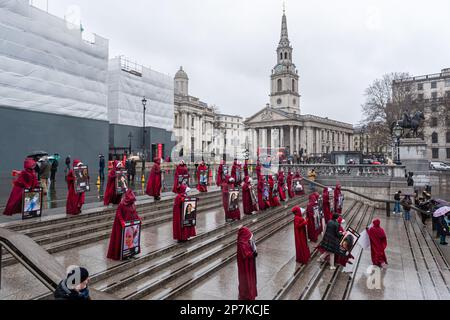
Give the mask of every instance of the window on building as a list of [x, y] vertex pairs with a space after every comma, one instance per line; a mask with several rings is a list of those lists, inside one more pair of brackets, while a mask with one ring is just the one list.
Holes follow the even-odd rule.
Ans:
[[432, 158], [434, 159], [438, 159], [439, 157], [439, 148], [432, 148]]
[[431, 106], [431, 110], [432, 112], [436, 112], [437, 111], [437, 107], [438, 106], [435, 105]]
[[282, 80], [280, 79], [278, 79], [277, 84], [277, 91], [280, 92], [282, 91]]
[[280, 53], [280, 58], [282, 61], [283, 57], [283, 53]]
[[286, 51], [285, 53], [285, 59], [289, 58], [288, 57], [288, 55]]
[[420, 101], [424, 99], [424, 94], [418, 94], [418, 100]]
[[430, 120], [430, 126], [433, 127], [437, 127], [438, 123], [438, 118], [434, 117], [433, 116]]
[[445, 94], [447, 98], [450, 98], [450, 91], [446, 91], [446, 94]]
[[438, 143], [438, 134], [435, 132], [433, 132], [432, 135], [432, 143]]
[[296, 91], [295, 84], [295, 80], [292, 80], [292, 91], [295, 92]]
[[436, 89], [437, 87], [437, 83], [438, 82], [434, 81], [432, 82], [431, 83], [431, 89]]
[[437, 99], [437, 92], [432, 92], [432, 96], [431, 94], [432, 99]]
[[450, 87], [450, 79], [446, 79], [445, 85], [446, 87]]
[[446, 143], [450, 143], [450, 131], [447, 131], [446, 134]]
[[419, 83], [417, 89], [419, 90], [423, 90], [423, 83]]
[[[335, 139], [335, 135], [333, 131], [332, 136], [332, 140], [334, 143]], [[333, 149], [333, 151], [334, 151], [334, 150]]]
[[192, 118], [191, 121], [191, 127], [194, 128], [195, 122], [195, 118]]
[[446, 151], [446, 155], [447, 159], [450, 159], [450, 148], [447, 148]]

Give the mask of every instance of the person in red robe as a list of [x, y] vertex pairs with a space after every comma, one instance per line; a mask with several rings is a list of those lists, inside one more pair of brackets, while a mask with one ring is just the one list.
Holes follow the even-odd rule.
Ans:
[[241, 214], [239, 206], [238, 206], [234, 210], [229, 208], [230, 189], [234, 189], [235, 187], [233, 178], [227, 175], [226, 180], [223, 181], [222, 186], [222, 197], [225, 216], [226, 221], [228, 222], [241, 219]]
[[293, 199], [295, 197], [295, 193], [293, 189], [293, 178], [294, 176], [292, 172], [290, 170], [288, 173], [287, 180], [288, 194], [290, 199]]
[[242, 167], [240, 163], [239, 163], [237, 159], [234, 159], [234, 162], [232, 168], [231, 176], [234, 180], [236, 185], [240, 185], [242, 182]]
[[216, 179], [216, 185], [219, 187], [221, 187], [225, 176], [224, 171], [225, 161], [222, 159], [218, 168]]
[[189, 178], [189, 172], [187, 167], [184, 161], [182, 159], [179, 164], [180, 165], [177, 165], [174, 176], [174, 182], [172, 192], [174, 193], [178, 193], [178, 188], [180, 187], [179, 176], [186, 176], [186, 174]]
[[141, 220], [136, 211], [136, 198], [132, 190], [128, 189], [120, 203], [116, 211], [116, 214], [110, 238], [108, 251], [107, 256], [108, 259], [116, 260], [120, 260], [121, 256], [122, 230], [125, 226], [126, 222]]
[[115, 160], [112, 169], [109, 171], [108, 176], [107, 184], [104, 195], [104, 205], [114, 204], [118, 204], [121, 202], [122, 194], [117, 194], [116, 191], [116, 170], [119, 169], [123, 167], [121, 162]]
[[151, 170], [146, 189], [146, 195], [154, 197], [155, 202], [160, 200], [162, 184], [162, 173], [160, 165], [161, 163], [161, 159], [159, 158], [155, 158], [154, 160], [154, 164]]
[[244, 177], [248, 177], [249, 176], [248, 161], [249, 160], [245, 159], [243, 168], [244, 172]]
[[183, 184], [178, 188], [179, 192], [174, 201], [173, 212], [173, 239], [179, 242], [183, 242], [189, 240], [189, 238], [196, 236], [196, 226], [182, 226], [182, 207], [183, 203], [187, 196], [186, 192], [187, 186]]
[[252, 301], [256, 299], [257, 295], [257, 285], [256, 262], [257, 253], [256, 246], [252, 233], [247, 227], [243, 227], [238, 231], [237, 248], [237, 257], [239, 289], [239, 300], [248, 300]]
[[6, 206], [3, 214], [7, 216], [11, 216], [22, 212], [22, 201], [24, 189], [31, 189], [39, 187], [39, 182], [37, 179], [35, 169], [36, 163], [32, 158], [28, 158], [24, 160], [24, 170], [21, 171], [17, 179], [13, 183], [13, 188], [11, 192]]
[[253, 196], [252, 195], [252, 189], [253, 187], [251, 183], [251, 178], [247, 175], [244, 179], [244, 183], [242, 187], [242, 195], [244, 214], [249, 215], [253, 214], [253, 212], [258, 211], [257, 204]]
[[262, 168], [260, 160], [258, 158], [255, 169], [256, 173], [256, 174], [258, 178], [262, 176]]
[[278, 186], [276, 186], [274, 179], [275, 178], [271, 175], [269, 175], [269, 194], [270, 206], [273, 207], [281, 206], [278, 193]]
[[295, 237], [296, 255], [296, 262], [303, 264], [307, 264], [310, 258], [310, 250], [307, 243], [307, 232], [306, 228], [307, 224], [307, 220], [305, 220], [302, 214], [301, 210], [297, 205], [291, 210], [295, 214], [294, 223], [294, 233]]
[[301, 185], [302, 187], [300, 191], [296, 190], [294, 190], [296, 196], [297, 195], [303, 195], [305, 194], [303, 182], [303, 178], [300, 173], [300, 172], [297, 171], [295, 175], [294, 174], [294, 179], [300, 179], [301, 181]]
[[259, 176], [258, 180], [257, 189], [258, 202], [259, 210], [262, 211], [267, 209], [270, 208], [269, 188], [267, 183], [265, 180], [264, 176]]
[[381, 228], [379, 219], [375, 219], [371, 228], [367, 230], [370, 241], [371, 249], [371, 256], [373, 265], [375, 265], [379, 267], [383, 267], [388, 264], [387, 259], [385, 252], [386, 247], [387, 249], [387, 237], [385, 231]]
[[328, 220], [329, 221], [332, 219], [331, 204], [330, 205], [329, 191], [327, 187], [326, 186], [323, 190], [322, 201], [323, 199], [323, 210], [325, 222], [325, 224], [328, 224]]
[[[197, 172], [197, 179], [198, 185], [197, 183], [197, 188], [199, 192], [207, 192], [208, 176], [208, 168], [203, 160], [199, 166], [198, 165]], [[201, 178], [201, 173], [202, 171], [206, 172], [206, 182], [201, 183], [200, 176]]]
[[343, 201], [343, 197], [341, 189], [341, 185], [338, 183], [334, 191], [334, 209], [335, 213], [340, 214], [342, 214]]
[[286, 185], [285, 184], [285, 180], [284, 171], [282, 170], [279, 171], [278, 180], [278, 190], [279, 196], [281, 201], [286, 201], [286, 194], [285, 189]]
[[323, 228], [321, 219], [320, 218], [320, 222], [316, 221], [315, 216], [315, 210], [319, 210], [318, 207], [317, 194], [314, 193], [309, 195], [309, 200], [306, 211], [307, 219], [307, 231], [309, 240], [313, 242], [317, 242], [319, 236], [322, 232]]
[[[80, 193], [76, 193], [75, 188], [75, 176], [74, 171], [75, 170], [71, 169], [68, 174], [66, 179], [68, 187], [68, 191], [66, 203], [66, 214], [71, 215], [77, 215], [81, 213], [82, 206], [85, 202], [85, 192]], [[73, 161], [73, 168], [78, 166], [83, 165], [80, 160], [77, 159]]]

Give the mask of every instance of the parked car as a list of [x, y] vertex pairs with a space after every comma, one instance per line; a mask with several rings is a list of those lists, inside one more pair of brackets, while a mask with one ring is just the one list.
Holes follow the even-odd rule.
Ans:
[[430, 162], [430, 169], [435, 170], [450, 170], [450, 165], [447, 164], [442, 162]]

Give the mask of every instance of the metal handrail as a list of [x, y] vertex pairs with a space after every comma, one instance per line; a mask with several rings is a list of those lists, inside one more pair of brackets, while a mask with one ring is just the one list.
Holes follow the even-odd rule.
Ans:
[[[386, 212], [387, 210], [387, 215], [390, 216], [390, 208], [389, 204], [395, 204], [395, 201], [393, 200], [379, 199], [373, 198], [355, 191], [350, 189], [344, 188], [344, 186], [341, 190], [346, 192], [351, 193], [368, 200], [373, 202], [382, 203], [386, 203], [387, 205]], [[330, 186], [326, 186], [315, 181], [310, 180], [306, 178], [302, 178], [306, 181], [313, 184], [323, 188], [327, 188]], [[423, 214], [430, 215], [430, 213], [419, 208], [411, 204], [411, 208]]]

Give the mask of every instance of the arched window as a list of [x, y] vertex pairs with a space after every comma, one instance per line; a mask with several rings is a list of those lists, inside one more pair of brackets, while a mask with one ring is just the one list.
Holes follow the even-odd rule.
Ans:
[[277, 84], [277, 91], [280, 92], [282, 91], [282, 80], [280, 79], [278, 79]]
[[283, 53], [281, 51], [280, 56], [281, 61], [283, 58]]
[[292, 91], [295, 92], [296, 92], [295, 84], [295, 80], [292, 80]]
[[288, 57], [288, 53], [286, 51], [285, 53], [285, 59], [289, 58]]
[[435, 132], [433, 132], [432, 135], [432, 143], [438, 143], [438, 134]]

